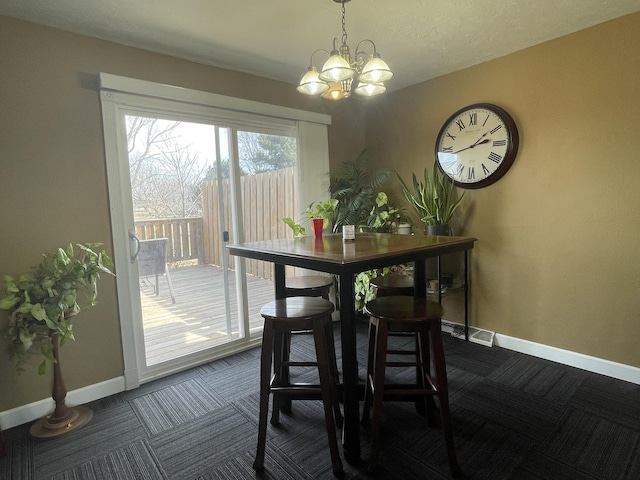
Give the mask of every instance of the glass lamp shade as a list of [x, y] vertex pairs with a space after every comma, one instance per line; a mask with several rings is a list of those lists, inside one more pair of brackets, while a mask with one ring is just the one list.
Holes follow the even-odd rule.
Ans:
[[319, 75], [320, 80], [328, 82], [339, 82], [353, 78], [355, 72], [351, 67], [348, 61], [336, 52], [334, 51], [329, 59], [325, 63]]
[[310, 66], [307, 72], [301, 80], [297, 90], [301, 93], [309, 95], [319, 95], [329, 90], [330, 86], [325, 82], [319, 79], [319, 75], [317, 70], [314, 66]]
[[360, 81], [365, 83], [372, 84], [384, 82], [392, 78], [393, 74], [388, 65], [378, 55], [374, 55], [365, 65], [359, 77]]
[[386, 88], [383, 83], [379, 82], [380, 83], [366, 83], [361, 81], [355, 91], [356, 94], [369, 97], [379, 95], [385, 92]]

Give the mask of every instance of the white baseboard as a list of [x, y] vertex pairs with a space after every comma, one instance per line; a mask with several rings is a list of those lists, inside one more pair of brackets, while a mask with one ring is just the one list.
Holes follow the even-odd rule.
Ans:
[[[50, 398], [42, 400], [8, 410], [0, 413], [0, 427], [4, 430], [26, 423], [34, 421], [53, 412], [55, 406], [54, 401]], [[125, 387], [124, 377], [116, 378], [68, 392], [65, 401], [70, 406], [85, 404], [124, 391]]]
[[504, 348], [570, 366], [640, 385], [640, 368], [578, 353], [505, 335], [500, 334], [496, 334], [495, 339], [495, 345]]
[[[497, 333], [494, 334], [493, 345], [514, 351], [573, 367], [640, 385], [640, 368], [618, 363], [603, 359], [582, 354]], [[451, 333], [458, 338], [463, 338], [463, 334], [456, 333], [464, 330], [464, 325], [443, 319], [443, 332]], [[474, 329], [484, 331], [470, 326], [470, 332]], [[484, 344], [480, 340], [473, 343]]]

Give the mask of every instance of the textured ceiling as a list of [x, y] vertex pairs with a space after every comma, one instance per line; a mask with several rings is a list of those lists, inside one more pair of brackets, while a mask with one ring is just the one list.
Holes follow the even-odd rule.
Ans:
[[[132, 46], [185, 58], [202, 63], [250, 73], [296, 84], [305, 72], [312, 52], [318, 48], [331, 49], [333, 37], [341, 37], [341, 5], [330, 0], [0, 0], [0, 14]], [[387, 85], [390, 90], [402, 88], [546, 41], [630, 13], [640, 11], [640, 0], [353, 0], [346, 4], [346, 24], [349, 44], [353, 50], [358, 41], [368, 38], [375, 42], [379, 52], [396, 74]], [[325, 59], [320, 56], [316, 63], [321, 64]]]

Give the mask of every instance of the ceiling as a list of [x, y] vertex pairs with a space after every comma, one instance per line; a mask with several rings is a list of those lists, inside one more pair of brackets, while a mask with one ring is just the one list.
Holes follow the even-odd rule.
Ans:
[[[297, 84], [308, 67], [311, 53], [319, 47], [330, 51], [334, 37], [341, 38], [341, 5], [329, 0], [0, 0], [0, 14], [127, 45], [184, 58], [198, 62]], [[359, 40], [368, 38], [375, 42], [379, 53], [396, 74], [386, 85], [392, 91], [470, 66], [640, 10], [640, 0], [353, 0], [346, 4], [346, 27], [352, 54]], [[319, 68], [326, 58], [317, 54], [316, 63]]]

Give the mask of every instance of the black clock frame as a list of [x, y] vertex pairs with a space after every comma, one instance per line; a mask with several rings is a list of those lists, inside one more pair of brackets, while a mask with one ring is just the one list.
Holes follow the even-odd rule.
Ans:
[[[441, 173], [451, 179], [456, 186], [466, 189], [479, 189], [491, 185], [503, 177], [513, 164], [518, 151], [519, 143], [519, 135], [517, 127], [514, 120], [508, 112], [502, 108], [496, 105], [487, 103], [478, 103], [461, 108], [450, 116], [445, 122], [437, 135], [435, 147], [435, 160]], [[438, 157], [440, 141], [445, 131], [454, 118], [467, 111], [478, 108], [482, 108], [491, 111], [501, 118], [504, 123], [507, 130], [507, 135], [509, 139], [508, 146], [504, 159], [498, 168], [486, 178], [474, 183], [467, 183], [459, 182], [447, 174], [442, 167]]]

